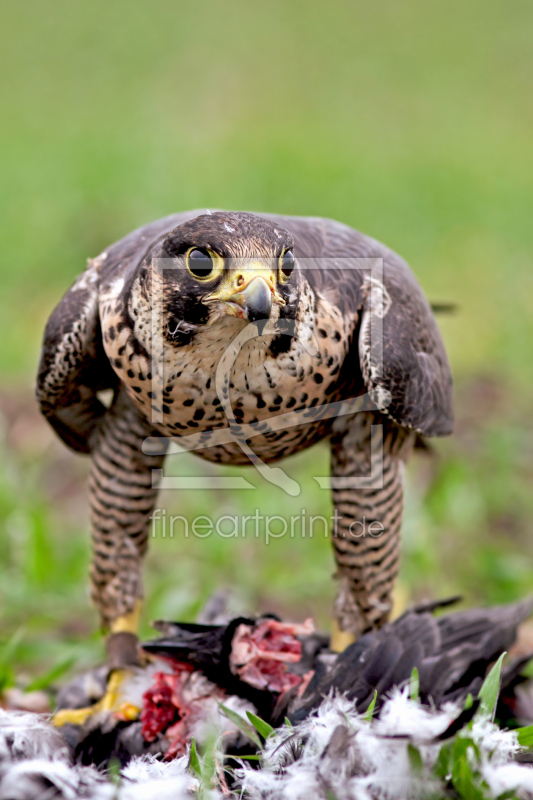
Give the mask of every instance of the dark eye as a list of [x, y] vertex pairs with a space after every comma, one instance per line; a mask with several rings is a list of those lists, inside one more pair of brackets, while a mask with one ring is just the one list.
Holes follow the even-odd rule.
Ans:
[[287, 250], [282, 255], [280, 268], [283, 275], [288, 278], [291, 274], [294, 268], [295, 264], [295, 258], [293, 253], [291, 250]]
[[195, 248], [188, 252], [187, 262], [189, 270], [196, 278], [204, 279], [210, 276], [214, 269], [214, 265], [212, 257], [208, 251], [202, 248]]

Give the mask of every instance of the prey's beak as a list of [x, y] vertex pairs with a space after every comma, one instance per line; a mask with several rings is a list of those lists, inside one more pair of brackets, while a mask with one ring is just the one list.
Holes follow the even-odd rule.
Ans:
[[276, 280], [273, 271], [259, 265], [251, 265], [245, 269], [229, 270], [227, 278], [219, 289], [204, 299], [206, 303], [218, 301], [225, 303], [227, 313], [252, 322], [270, 318], [273, 302], [284, 305], [284, 301], [277, 291]]

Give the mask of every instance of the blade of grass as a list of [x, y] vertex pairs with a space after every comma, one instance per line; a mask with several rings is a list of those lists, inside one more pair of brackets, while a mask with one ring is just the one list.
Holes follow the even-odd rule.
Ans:
[[193, 771], [201, 780], [202, 776], [202, 771], [195, 740], [196, 739], [192, 738], [189, 759], [189, 769]]
[[504, 652], [493, 666], [485, 679], [479, 692], [480, 706], [476, 716], [489, 716], [493, 722], [496, 705], [499, 693], [502, 664], [506, 653]]
[[228, 718], [234, 724], [261, 750], [263, 746], [260, 738], [254, 726], [234, 711], [221, 703], [218, 703], [220, 709]]
[[529, 748], [533, 748], [533, 725], [517, 729], [516, 731], [518, 742], [522, 747]]
[[16, 655], [18, 647], [26, 632], [25, 628], [20, 627], [6, 643], [3, 649], [3, 651], [0, 657], [0, 662], [7, 665]]
[[274, 730], [272, 726], [251, 712], [250, 711], [246, 711], [247, 716], [249, 720], [255, 728], [261, 735], [266, 740]]
[[19, 628], [10, 638], [4, 646], [0, 656], [0, 693], [10, 686], [14, 685], [15, 681], [15, 672], [12, 666], [12, 662], [14, 661], [19, 645], [25, 634], [25, 628]]
[[418, 701], [419, 699], [419, 675], [418, 671], [416, 667], [414, 667], [411, 674], [410, 681], [410, 687], [409, 692], [411, 700]]
[[377, 699], [377, 690], [375, 690], [373, 698], [363, 716], [363, 719], [369, 723], [372, 719]]
[[70, 656], [69, 657], [62, 659], [47, 672], [33, 680], [26, 688], [25, 692], [29, 692], [47, 689], [68, 671], [76, 661], [76, 657]]

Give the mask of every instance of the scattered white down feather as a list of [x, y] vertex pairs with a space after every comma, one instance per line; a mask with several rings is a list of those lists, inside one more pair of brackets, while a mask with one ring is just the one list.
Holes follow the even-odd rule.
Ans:
[[[198, 788], [198, 779], [189, 772], [187, 755], [166, 764], [150, 756], [135, 758], [122, 771], [117, 785], [95, 768], [71, 764], [70, 754], [60, 733], [44, 718], [35, 714], [4, 711], [0, 709], [0, 800], [92, 800], [190, 800]], [[217, 800], [221, 795], [217, 792], [211, 792], [211, 800]]]
[[[294, 728], [283, 727], [267, 740], [262, 769], [253, 769], [249, 762], [243, 762], [238, 774], [235, 798], [243, 796], [252, 800], [352, 800], [418, 800], [445, 793], [431, 773], [441, 745], [436, 739], [459, 714], [460, 709], [450, 704], [438, 711], [423, 707], [409, 698], [407, 690], [396, 690], [384, 705], [379, 718], [369, 722], [355, 712], [351, 703], [343, 697], [328, 697], [315, 714]], [[0, 800], [189, 800], [197, 795], [200, 780], [188, 770], [188, 755], [167, 763], [152, 757], [134, 758], [122, 771], [116, 784], [92, 767], [73, 766], [59, 733], [47, 722], [35, 715], [0, 711]], [[476, 744], [480, 754], [480, 772], [488, 788], [487, 797], [496, 798], [506, 792], [514, 792], [518, 798], [533, 798], [533, 768], [513, 761], [520, 748], [513, 732], [500, 730], [487, 719], [476, 719], [467, 734]], [[415, 746], [421, 756], [422, 768], [413, 769], [409, 747]], [[218, 800], [228, 793], [203, 788], [203, 797]]]
[[23, 759], [50, 758], [62, 753], [65, 759], [68, 755], [64, 740], [56, 729], [43, 717], [33, 713], [14, 711], [5, 711], [0, 708], [0, 771], [3, 764]]
[[[328, 800], [332, 797], [342, 800], [414, 800], [436, 796], [443, 787], [431, 773], [442, 743], [435, 740], [459, 714], [461, 709], [449, 703], [437, 711], [422, 706], [409, 698], [407, 689], [397, 689], [384, 705], [379, 719], [369, 722], [354, 712], [352, 704], [343, 697], [331, 697], [325, 700], [315, 715], [293, 729], [283, 728], [268, 740], [262, 770], [254, 770], [244, 763], [239, 775], [240, 785], [250, 800]], [[489, 787], [490, 795], [496, 799], [503, 791], [518, 790], [518, 797], [522, 788], [526, 793], [533, 785], [533, 769], [512, 763], [513, 757], [520, 749], [514, 732], [500, 730], [488, 720], [482, 719], [475, 722], [468, 734], [479, 748], [481, 759], [481, 775]], [[411, 766], [412, 746], [418, 750], [422, 764], [421, 769]]]
[[[119, 789], [116, 795], [117, 800], [183, 800], [193, 798], [199, 787], [199, 780], [188, 771], [189, 756], [184, 756], [169, 762], [162, 762], [153, 757], [149, 756], [135, 759], [122, 770]], [[212, 793], [213, 800], [218, 800], [220, 794]]]
[[[152, 757], [137, 757], [122, 770], [117, 781], [112, 781], [93, 767], [74, 765], [57, 758], [25, 760], [11, 763], [0, 780], [0, 800], [191, 800], [198, 795], [199, 780], [188, 771], [188, 756], [169, 762], [161, 762]], [[223, 797], [218, 791], [204, 792], [205, 800], [219, 800]]]
[[0, 781], [0, 800], [78, 800], [78, 798], [86, 798], [92, 800], [112, 800], [115, 786], [99, 774], [95, 768], [78, 766], [74, 767], [62, 760], [56, 758], [49, 761], [40, 758], [15, 763], [5, 771]]
[[386, 705], [383, 711], [383, 719], [370, 723], [354, 712], [352, 704], [344, 698], [330, 697], [323, 702], [317, 713], [292, 730], [285, 728], [270, 739], [266, 749], [263, 771], [253, 771], [245, 766], [241, 773], [241, 784], [250, 797], [277, 800], [332, 797], [361, 800], [376, 797], [406, 800], [411, 797], [428, 796], [431, 790], [429, 774], [413, 775], [410, 766], [408, 744], [413, 741], [410, 734], [413, 730], [421, 733], [419, 744], [441, 733], [453, 718], [449, 711], [436, 715], [409, 701], [405, 695], [398, 692]]

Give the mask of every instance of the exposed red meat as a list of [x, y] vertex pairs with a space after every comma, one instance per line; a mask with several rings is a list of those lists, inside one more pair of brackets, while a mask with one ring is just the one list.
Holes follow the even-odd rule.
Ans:
[[281, 623], [276, 620], [266, 619], [256, 627], [244, 624], [240, 625], [235, 632], [230, 659], [230, 665], [232, 672], [255, 688], [267, 689], [273, 692], [282, 693], [302, 683], [304, 678], [288, 671], [287, 665], [297, 663], [301, 656], [301, 643], [296, 637], [311, 634], [314, 629], [312, 620], [308, 619], [302, 624]]
[[[154, 742], [162, 733], [169, 744], [165, 757], [171, 759], [184, 753], [190, 741], [193, 725], [207, 716], [209, 703], [216, 705], [215, 700], [224, 699], [224, 691], [209, 681], [190, 664], [167, 659], [168, 671], [154, 672], [152, 684], [143, 696], [143, 707], [141, 712], [142, 732], [145, 742]], [[288, 671], [290, 666], [300, 661], [302, 645], [297, 637], [312, 634], [314, 625], [310, 619], [300, 625], [288, 624], [268, 619], [255, 626], [242, 624], [238, 627], [233, 640], [230, 664], [233, 673], [238, 675], [252, 686], [279, 694], [282, 699], [283, 693], [296, 686], [300, 695], [305, 689], [314, 672], [301, 676]]]
[[143, 694], [143, 707], [141, 712], [142, 732], [144, 740], [152, 743], [161, 733], [169, 743], [165, 758], [169, 760], [184, 753], [191, 739], [193, 725], [198, 721], [206, 718], [216, 705], [216, 701], [224, 699], [224, 691], [209, 681], [189, 664], [168, 660], [170, 672], [159, 671], [153, 674], [153, 685]]
[[187, 716], [189, 711], [187, 705], [183, 702], [181, 697], [183, 688], [188, 680], [193, 669], [192, 665], [177, 662], [172, 665], [173, 673], [157, 672], [153, 675], [154, 683], [143, 695], [143, 707], [141, 712], [142, 734], [144, 739], [148, 742], [152, 742], [174, 722]]
[[176, 716], [176, 709], [172, 702], [172, 689], [167, 680], [172, 677], [160, 672], [154, 675], [155, 684], [147, 690], [143, 696], [143, 706], [140, 717], [142, 724], [142, 735], [146, 742], [154, 742], [158, 735], [169, 726]]

